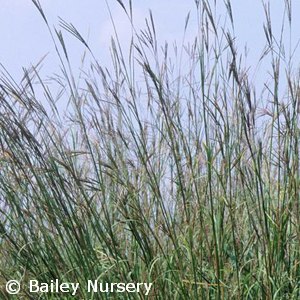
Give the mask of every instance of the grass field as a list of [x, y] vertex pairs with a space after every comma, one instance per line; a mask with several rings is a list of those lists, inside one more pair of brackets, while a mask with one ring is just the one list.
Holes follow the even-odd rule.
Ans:
[[[134, 30], [130, 50], [126, 55], [116, 34], [111, 45], [111, 70], [99, 64], [88, 44], [72, 24], [61, 21], [61, 28], [53, 29], [38, 1], [33, 1], [50, 33], [60, 60], [61, 73], [46, 80], [41, 77], [37, 67], [25, 72], [22, 83], [16, 83], [8, 73], [2, 73], [0, 84], [0, 299], [246, 299], [300, 299], [300, 196], [299, 131], [300, 95], [298, 62], [294, 59], [297, 49], [286, 49], [284, 33], [292, 31], [292, 8], [288, 0], [280, 34], [274, 33], [268, 4], [262, 5], [265, 15], [264, 31], [267, 42], [261, 60], [268, 63], [268, 72], [260, 88], [253, 85], [249, 74], [250, 70], [236, 44], [230, 0], [226, 2], [228, 22], [221, 27], [214, 12], [213, 1], [202, 0], [195, 3], [198, 20], [198, 34], [192, 43], [172, 48], [172, 44], [158, 45], [154, 17], [150, 14], [143, 31]], [[153, 283], [148, 296], [143, 293], [93, 293], [84, 288], [89, 279], [105, 283]], [[81, 287], [73, 297], [70, 293], [31, 293], [27, 287], [30, 280], [47, 283], [57, 279], [61, 282], [78, 283]], [[64, 38], [69, 33], [85, 46], [89, 61], [79, 75], [72, 68]], [[9, 295], [6, 290], [6, 282], [13, 279], [21, 282], [19, 295]], [[131, 6], [118, 0], [128, 18], [132, 19]], [[189, 31], [188, 16], [184, 30]]]

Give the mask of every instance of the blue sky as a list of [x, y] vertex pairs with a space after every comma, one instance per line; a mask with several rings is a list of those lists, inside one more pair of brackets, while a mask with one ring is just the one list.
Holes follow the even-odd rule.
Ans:
[[[49, 54], [44, 62], [43, 71], [49, 75], [55, 71], [58, 64], [53, 45], [46, 27], [31, 0], [2, 0], [0, 14], [0, 30], [1, 36], [0, 61], [14, 77], [20, 78], [22, 73], [22, 67], [29, 67], [31, 63], [37, 63], [45, 54]], [[87, 38], [97, 58], [104, 64], [109, 58], [108, 49], [112, 32], [112, 26], [105, 0], [40, 0], [50, 24], [58, 26], [58, 15], [68, 22], [72, 22], [82, 35]], [[161, 41], [167, 40], [171, 43], [175, 40], [182, 41], [183, 29], [186, 16], [189, 11], [195, 11], [194, 0], [177, 0], [167, 1], [149, 0], [147, 1], [133, 1], [135, 20], [137, 27], [143, 27], [145, 18], [150, 8], [153, 12], [157, 30]], [[264, 32], [262, 28], [264, 21], [264, 14], [261, 0], [231, 0], [235, 22], [235, 32], [240, 49], [246, 44], [250, 51], [249, 55], [248, 64], [254, 65], [262, 51], [265, 44]], [[126, 44], [130, 36], [130, 27], [126, 17], [115, 0], [108, 0], [122, 43]], [[273, 0], [271, 5], [274, 31], [278, 36], [283, 13], [285, 0]], [[293, 0], [293, 24], [292, 41], [295, 46], [300, 36], [300, 22], [296, 12], [300, 10], [300, 2]], [[68, 48], [71, 52], [74, 61], [79, 61], [84, 48], [73, 38], [65, 34]], [[191, 22], [191, 37], [196, 29], [195, 23]], [[220, 4], [219, 14], [224, 14], [223, 8]], [[220, 0], [218, 4], [224, 2]]]

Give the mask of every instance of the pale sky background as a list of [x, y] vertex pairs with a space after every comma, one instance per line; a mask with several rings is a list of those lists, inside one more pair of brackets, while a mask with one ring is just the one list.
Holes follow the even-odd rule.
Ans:
[[[48, 31], [40, 15], [30, 0], [1, 0], [0, 15], [0, 33], [1, 37], [0, 56], [0, 61], [17, 80], [21, 79], [22, 67], [29, 67], [31, 63], [37, 63], [45, 54], [49, 53], [43, 64], [43, 72], [48, 75], [58, 70], [59, 63]], [[105, 63], [109, 59], [108, 52], [112, 27], [105, 0], [39, 0], [51, 25], [58, 27], [59, 20], [58, 16], [73, 24], [88, 41], [100, 63]], [[160, 40], [168, 40], [171, 44], [176, 39], [180, 42], [182, 38], [186, 15], [190, 11], [195, 13], [195, 5], [193, 0], [145, 0], [133, 1], [134, 13], [137, 27], [143, 27], [145, 18], [150, 8], [152, 10]], [[248, 65], [252, 65], [257, 62], [265, 44], [265, 38], [262, 26], [265, 21], [262, 0], [231, 0], [235, 22], [235, 32], [241, 52], [246, 42], [249, 49]], [[126, 17], [116, 0], [107, 0], [118, 28], [121, 41], [126, 42], [130, 36], [130, 28]], [[284, 0], [271, 0], [274, 33], [278, 36], [284, 9]], [[292, 42], [295, 47], [300, 37], [300, 1], [292, 1], [293, 7], [293, 23]], [[76, 39], [65, 33], [67, 47], [72, 55], [74, 63], [78, 63], [83, 52], [83, 48]], [[196, 31], [196, 26], [191, 16], [191, 23], [189, 29], [191, 34]], [[294, 59], [298, 61], [300, 57], [300, 52], [298, 48]], [[220, 7], [224, 0], [216, 0]], [[218, 13], [222, 14], [221, 7]]]

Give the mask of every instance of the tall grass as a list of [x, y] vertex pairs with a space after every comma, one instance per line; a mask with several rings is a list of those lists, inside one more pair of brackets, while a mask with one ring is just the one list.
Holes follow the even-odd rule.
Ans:
[[[286, 11], [279, 39], [272, 29], [269, 5], [264, 3], [266, 47], [261, 59], [270, 63], [270, 73], [261, 90], [252, 84], [247, 66], [236, 44], [231, 3], [226, 1], [228, 24], [220, 27], [215, 7], [207, 0], [194, 2], [198, 20], [198, 34], [192, 43], [173, 49], [167, 44], [158, 46], [154, 17], [150, 14], [143, 31], [134, 28], [128, 58], [116, 34], [111, 45], [112, 70], [100, 65], [88, 44], [73, 25], [61, 20], [61, 29], [52, 30], [38, 1], [33, 0], [52, 36], [61, 65], [61, 75], [52, 77], [52, 84], [40, 77], [37, 66], [25, 72], [20, 85], [4, 70], [1, 77], [0, 136], [0, 193], [1, 197], [0, 240], [0, 299], [40, 299], [38, 295], [30, 294], [24, 285], [30, 278], [46, 282], [56, 278], [66, 282], [79, 282], [84, 286], [88, 279], [99, 279], [104, 282], [154, 282], [149, 299], [299, 299], [300, 250], [299, 171], [299, 97], [300, 93], [298, 69], [293, 68], [293, 49], [289, 52], [284, 41], [285, 26], [292, 29], [292, 10], [290, 2], [286, 1]], [[91, 64], [77, 77], [73, 73], [64, 38], [66, 32], [73, 34], [87, 49]], [[82, 288], [75, 299], [147, 299], [143, 294], [89, 294]], [[5, 282], [13, 278], [24, 282], [19, 296], [8, 295], [5, 291]], [[132, 6], [119, 1], [128, 17], [132, 21]], [[44, 294], [41, 299], [53, 299], [58, 295]], [[67, 111], [62, 112], [62, 101], [68, 101]], [[189, 16], [184, 29], [188, 32]]]

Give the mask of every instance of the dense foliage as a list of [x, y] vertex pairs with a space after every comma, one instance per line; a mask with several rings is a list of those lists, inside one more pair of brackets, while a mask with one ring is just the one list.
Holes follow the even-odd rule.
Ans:
[[[248, 75], [248, 68], [235, 42], [235, 36], [230, 1], [225, 1], [229, 25], [220, 26], [211, 1], [202, 0], [195, 3], [198, 20], [198, 33], [193, 42], [173, 49], [167, 44], [158, 46], [154, 18], [151, 13], [143, 31], [134, 30], [128, 56], [116, 35], [112, 41], [111, 54], [113, 70], [100, 65], [89, 46], [73, 25], [60, 21], [63, 31], [53, 30], [38, 1], [34, 1], [54, 41], [61, 64], [61, 74], [52, 76], [50, 81], [41, 78], [37, 66], [25, 71], [23, 81], [18, 85], [8, 73], [3, 73], [0, 85], [0, 271], [1, 299], [40, 299], [40, 295], [29, 294], [25, 284], [30, 278], [46, 282], [56, 279], [84, 284], [88, 279], [99, 279], [103, 282], [153, 282], [148, 299], [299, 299], [300, 246], [299, 101], [299, 76], [293, 67], [291, 51], [285, 51], [284, 37], [273, 34], [268, 4], [264, 4], [266, 46], [262, 59], [269, 63], [269, 74], [261, 89], [254, 87]], [[63, 34], [72, 34], [86, 47], [91, 63], [77, 76], [73, 72]], [[145, 299], [144, 294], [89, 294], [82, 288], [75, 299]], [[13, 278], [24, 283], [18, 296], [7, 295], [4, 283]], [[286, 0], [286, 16], [282, 26], [292, 27], [290, 2]], [[128, 18], [132, 18], [131, 6], [118, 0]], [[43, 294], [41, 299], [63, 299], [62, 295]], [[188, 32], [189, 16], [184, 29]]]

